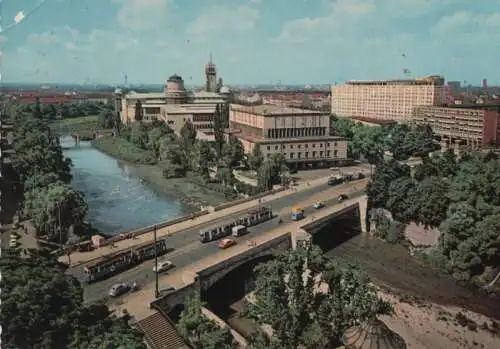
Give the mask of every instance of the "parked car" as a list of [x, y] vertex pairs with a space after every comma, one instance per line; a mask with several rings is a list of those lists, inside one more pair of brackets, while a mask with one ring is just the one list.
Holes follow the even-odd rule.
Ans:
[[236, 245], [236, 241], [232, 239], [228, 238], [224, 238], [226, 239], [222, 239], [218, 244], [218, 247], [222, 249], [226, 249], [232, 246]]
[[172, 292], [175, 291], [175, 287], [174, 287], [170, 285], [166, 285], [160, 289], [159, 292], [159, 296], [162, 297], [163, 297]]
[[338, 202], [341, 202], [349, 198], [348, 197], [346, 194], [342, 194], [338, 196]]
[[158, 263], [158, 266], [154, 265], [153, 270], [155, 272], [161, 273], [160, 272], [166, 271], [174, 267], [173, 263], [172, 262], [167, 260], [168, 261], [162, 261]]
[[108, 293], [108, 295], [111, 297], [118, 297], [122, 295], [130, 290], [130, 285], [124, 283], [113, 284]]
[[316, 209], [320, 209], [326, 206], [325, 205], [323, 202], [319, 201], [320, 202], [317, 202], [312, 206]]

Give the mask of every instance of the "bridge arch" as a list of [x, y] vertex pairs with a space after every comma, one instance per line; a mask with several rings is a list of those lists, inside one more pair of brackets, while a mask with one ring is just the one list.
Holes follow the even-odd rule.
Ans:
[[275, 259], [276, 255], [272, 253], [266, 253], [247, 260], [227, 270], [222, 274], [217, 275], [217, 279], [208, 287], [201, 291], [202, 300], [209, 302], [212, 306], [218, 304], [224, 307], [240, 299], [252, 289], [255, 275], [254, 274], [255, 267], [259, 265]]

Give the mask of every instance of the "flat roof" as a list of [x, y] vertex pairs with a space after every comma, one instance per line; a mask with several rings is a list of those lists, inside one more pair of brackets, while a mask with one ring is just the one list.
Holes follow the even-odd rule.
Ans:
[[442, 104], [444, 105], [434, 106], [418, 106], [415, 108], [439, 108], [458, 109], [462, 109], [481, 110], [491, 110], [495, 111], [500, 112], [500, 105], [490, 104]]
[[323, 112], [315, 110], [311, 110], [289, 107], [280, 106], [269, 104], [265, 104], [253, 106], [248, 106], [236, 104], [231, 104], [230, 108], [233, 110], [244, 111], [249, 113], [261, 115], [266, 116], [291, 115], [329, 115], [329, 112]]

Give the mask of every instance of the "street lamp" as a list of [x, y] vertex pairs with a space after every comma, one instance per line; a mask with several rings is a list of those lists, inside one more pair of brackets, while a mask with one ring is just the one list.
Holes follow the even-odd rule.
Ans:
[[159, 292], [159, 282], [158, 263], [158, 257], [157, 238], [157, 227], [158, 226], [154, 225], [154, 235], [155, 255], [155, 269], [154, 267], [155, 273], [155, 298], [159, 298], [160, 293]]

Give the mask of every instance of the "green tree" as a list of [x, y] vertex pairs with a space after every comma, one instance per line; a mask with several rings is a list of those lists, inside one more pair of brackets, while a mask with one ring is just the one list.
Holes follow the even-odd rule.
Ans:
[[372, 171], [374, 165], [378, 165], [383, 161], [386, 138], [386, 131], [381, 127], [375, 127], [357, 126], [355, 129], [352, 143], [354, 148], [372, 165]]
[[223, 108], [223, 104], [217, 104], [216, 109], [214, 115], [214, 124], [213, 124], [215, 143], [215, 148], [218, 159], [222, 159], [223, 155], [223, 149], [225, 142], [224, 135], [224, 131]]
[[287, 177], [288, 170], [284, 156], [280, 153], [276, 153], [267, 158], [264, 162], [259, 169], [257, 175], [258, 183], [259, 187], [263, 190], [271, 190], [275, 184], [278, 184], [282, 182], [284, 176]]
[[439, 177], [427, 177], [418, 184], [415, 191], [415, 195], [412, 195], [412, 199], [416, 208], [415, 211], [416, 213], [415, 222], [423, 225], [427, 228], [431, 227], [434, 228], [438, 227], [445, 220], [447, 211], [449, 204], [449, 200], [447, 196], [449, 188], [449, 182]]
[[130, 136], [130, 142], [131, 142], [140, 148], [147, 150], [148, 150], [149, 134], [149, 130], [147, 125], [142, 122], [134, 122], [131, 127]]
[[201, 308], [205, 306], [199, 297], [192, 297], [186, 301], [186, 308], [181, 314], [178, 324], [178, 328], [181, 335], [188, 342], [196, 349], [231, 349], [236, 348], [236, 344], [230, 332], [229, 328], [223, 328], [203, 315]]
[[43, 118], [43, 115], [41, 110], [40, 99], [39, 97], [36, 97], [36, 100], [35, 105], [33, 109], [33, 118], [37, 119], [39, 120]]
[[393, 126], [389, 132], [387, 139], [387, 145], [389, 149], [392, 153], [395, 160], [404, 161], [408, 160], [412, 154], [413, 150], [408, 147], [407, 140], [407, 136], [411, 130], [408, 124], [397, 124]]
[[[272, 327], [275, 339], [279, 344], [279, 348], [296, 348], [301, 346], [320, 349], [333, 347], [339, 344], [340, 340], [346, 329], [358, 323], [372, 318], [380, 314], [392, 314], [392, 308], [389, 304], [381, 300], [378, 296], [368, 277], [358, 268], [351, 265], [344, 266], [331, 262], [324, 264], [320, 270], [316, 271], [306, 268], [313, 250], [318, 248], [314, 247], [310, 249], [298, 249], [256, 268], [255, 294], [255, 301], [248, 304], [248, 313], [260, 324], [267, 324]], [[317, 292], [318, 284], [329, 287], [322, 287], [322, 292]]]
[[191, 155], [192, 165], [191, 167], [203, 177], [207, 179], [209, 178], [209, 169], [215, 164], [216, 160], [216, 155], [215, 151], [207, 141], [202, 140], [198, 140]]
[[197, 132], [192, 122], [188, 120], [188, 121], [185, 122], [180, 131], [180, 135], [183, 146], [184, 149], [189, 152], [191, 150], [195, 143], [197, 135]]
[[264, 157], [259, 144], [255, 144], [253, 148], [251, 153], [248, 158], [248, 162], [251, 170], [256, 171], [258, 171], [264, 162]]
[[225, 162], [224, 160], [226, 166], [232, 168], [239, 164], [243, 160], [244, 154], [244, 148], [240, 140], [234, 135], [230, 135], [227, 144], [224, 145], [224, 154]]
[[12, 165], [16, 173], [18, 173], [23, 184], [28, 177], [38, 177], [50, 173], [56, 174], [58, 179], [66, 183], [71, 182], [71, 160], [64, 157], [59, 143], [57, 139], [51, 132], [46, 121], [29, 117], [25, 117], [15, 121], [15, 135], [13, 144], [13, 148], [15, 152], [12, 158]]
[[88, 211], [88, 207], [81, 192], [74, 190], [70, 185], [60, 182], [51, 183], [46, 187], [40, 187], [25, 194], [24, 209], [26, 215], [31, 218], [34, 225], [40, 235], [47, 235], [51, 241], [65, 242], [67, 238], [67, 232], [71, 226], [78, 228], [82, 226]]
[[418, 205], [415, 205], [415, 201], [416, 185], [414, 180], [409, 177], [400, 177], [389, 183], [388, 196], [386, 206], [391, 213], [394, 219], [407, 224], [411, 222], [416, 216], [416, 212], [418, 212]]
[[332, 134], [338, 136], [343, 137], [349, 140], [353, 140], [354, 132], [355, 123], [351, 120], [347, 118], [340, 117], [333, 115], [330, 118]]
[[387, 202], [389, 198], [389, 187], [392, 182], [399, 178], [404, 178], [402, 177], [410, 178], [410, 170], [409, 166], [402, 164], [395, 160], [391, 160], [381, 164], [376, 169], [371, 181], [366, 188], [366, 192], [371, 206], [375, 208], [386, 208]]
[[115, 117], [112, 111], [108, 109], [103, 109], [98, 113], [99, 126], [103, 128], [110, 128], [114, 127], [115, 123]]
[[0, 266], [2, 270], [2, 276], [0, 283], [2, 290], [2, 306], [0, 310], [0, 321], [2, 325], [2, 343], [5, 347], [22, 349], [26, 348], [41, 349], [64, 348], [72, 349], [89, 348], [103, 348], [103, 343], [108, 344], [104, 347], [113, 349], [124, 348], [146, 349], [141, 334], [129, 327], [124, 320], [111, 317], [108, 309], [104, 306], [84, 307], [83, 302], [83, 292], [77, 280], [65, 273], [66, 266], [61, 264], [50, 254], [43, 251], [30, 250], [28, 256], [20, 256], [18, 251], [4, 251], [0, 257]]
[[134, 114], [134, 118], [136, 122], [139, 122], [143, 120], [143, 111], [142, 104], [140, 100], [137, 100], [136, 104], [135, 105]]

